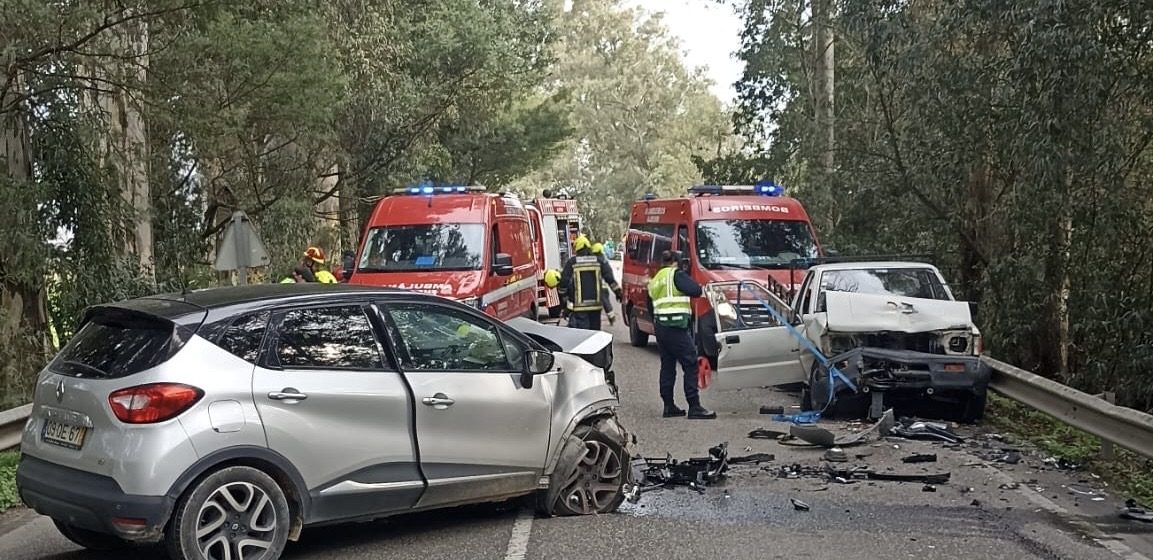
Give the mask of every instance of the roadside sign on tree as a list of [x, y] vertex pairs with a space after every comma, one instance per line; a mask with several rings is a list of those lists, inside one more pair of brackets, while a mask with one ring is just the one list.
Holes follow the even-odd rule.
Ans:
[[263, 242], [244, 212], [238, 211], [233, 214], [231, 221], [226, 229], [219, 247], [214, 265], [214, 269], [218, 271], [225, 271], [238, 270], [238, 284], [247, 284], [247, 269], [251, 267], [267, 266], [271, 261]]

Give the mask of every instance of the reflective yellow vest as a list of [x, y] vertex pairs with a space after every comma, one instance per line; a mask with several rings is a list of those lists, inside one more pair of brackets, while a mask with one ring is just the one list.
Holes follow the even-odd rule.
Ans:
[[318, 283], [338, 283], [338, 281], [334, 275], [327, 270], [322, 270], [315, 271], [315, 276]]
[[568, 299], [568, 308], [574, 312], [597, 311], [603, 310], [601, 298], [601, 290], [602, 280], [600, 259], [596, 255], [576, 256], [573, 266], [572, 289]]
[[657, 324], [664, 326], [678, 328], [687, 328], [690, 320], [692, 311], [690, 297], [677, 289], [674, 280], [674, 275], [677, 270], [677, 266], [669, 266], [658, 271], [648, 285], [648, 293], [653, 302], [653, 309], [654, 319]]

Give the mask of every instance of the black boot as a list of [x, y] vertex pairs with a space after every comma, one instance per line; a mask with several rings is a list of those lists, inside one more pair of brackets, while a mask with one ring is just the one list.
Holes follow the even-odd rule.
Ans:
[[686, 415], [686, 411], [678, 407], [674, 404], [668, 404], [664, 406], [663, 417], [665, 418], [678, 417], [682, 417]]
[[694, 405], [691, 405], [688, 412], [688, 419], [715, 419], [718, 415], [713, 411], [709, 410], [698, 404]]

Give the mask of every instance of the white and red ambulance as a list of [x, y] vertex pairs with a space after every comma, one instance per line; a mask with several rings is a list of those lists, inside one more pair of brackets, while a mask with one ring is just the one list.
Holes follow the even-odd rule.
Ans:
[[524, 204], [516, 197], [485, 192], [483, 187], [424, 185], [399, 190], [378, 202], [367, 223], [356, 258], [356, 268], [348, 282], [355, 284], [402, 288], [456, 299], [502, 320], [520, 316], [537, 318], [537, 289], [539, 273], [529, 212]]

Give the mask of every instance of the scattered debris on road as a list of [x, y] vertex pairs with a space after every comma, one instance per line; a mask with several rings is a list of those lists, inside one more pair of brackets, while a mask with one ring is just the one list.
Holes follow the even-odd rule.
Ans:
[[775, 455], [766, 453], [755, 453], [745, 456], [731, 457], [727, 460], [729, 464], [733, 464], [754, 463], [758, 464], [764, 462], [770, 462], [775, 461]]
[[907, 464], [937, 462], [937, 454], [915, 454], [903, 458], [902, 462]]
[[[653, 490], [675, 486], [685, 486], [699, 493], [705, 493], [704, 488], [721, 480], [729, 469], [728, 442], [709, 448], [709, 456], [693, 458], [682, 461], [674, 459], [669, 455], [663, 458], [653, 458], [635, 457], [632, 463], [634, 485], [628, 493], [628, 500], [632, 503], [638, 502], [641, 495]], [[743, 462], [771, 461], [773, 457], [767, 454], [756, 454], [739, 458]]]
[[790, 498], [790, 502], [791, 502], [795, 510], [800, 511], [810, 511], [811, 507], [806, 503], [801, 501], [794, 498]]
[[1121, 517], [1127, 519], [1149, 523], [1153, 523], [1153, 509], [1144, 506], [1140, 504], [1133, 499], [1129, 499], [1125, 501], [1125, 506], [1122, 510]]
[[784, 413], [784, 408], [781, 406], [771, 406], [765, 405], [760, 407], [759, 413], [763, 415], [779, 415]]
[[[830, 448], [836, 447], [842, 448], [865, 443], [870, 436], [884, 437], [890, 434], [895, 425], [892, 409], [886, 411], [879, 420], [867, 429], [839, 436], [833, 434], [830, 430], [814, 425], [796, 425], [790, 426], [790, 438], [780, 440], [782, 444], [797, 446], [812, 446]], [[793, 439], [800, 440], [805, 443], [795, 443]]]
[[841, 448], [835, 447], [827, 450], [822, 458], [826, 461], [833, 462], [842, 462], [840, 463], [848, 462], [848, 458], [844, 451]]
[[774, 430], [759, 428], [748, 432], [748, 438], [753, 439], [777, 440], [787, 435], [786, 433]]
[[938, 422], [929, 422], [911, 418], [902, 418], [898, 426], [893, 429], [891, 434], [905, 439], [918, 440], [939, 441], [951, 444], [959, 444], [964, 442], [963, 438], [952, 431], [947, 424]]

